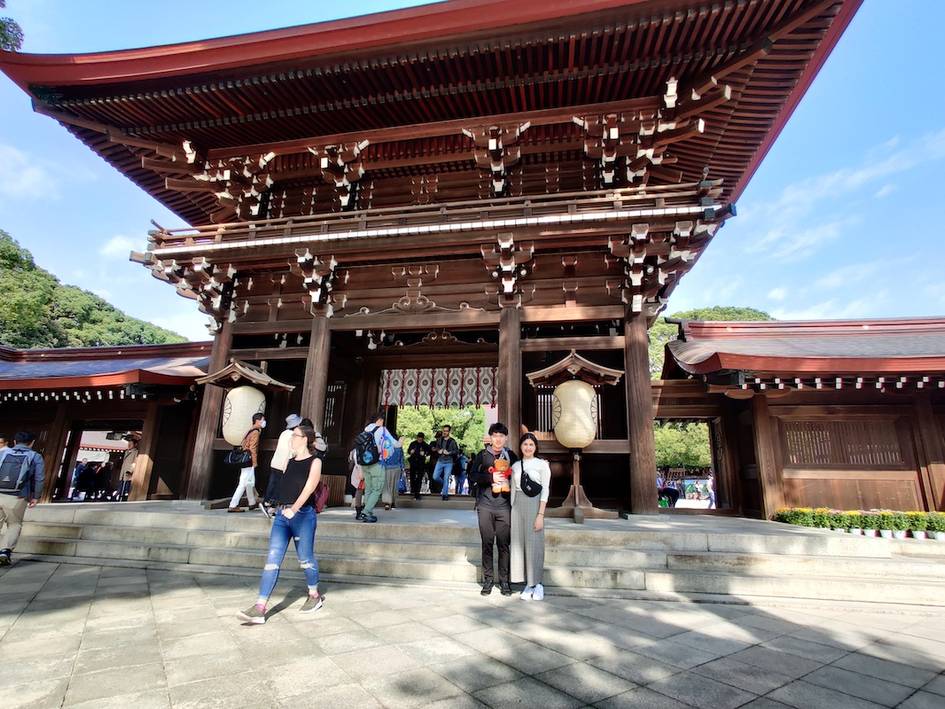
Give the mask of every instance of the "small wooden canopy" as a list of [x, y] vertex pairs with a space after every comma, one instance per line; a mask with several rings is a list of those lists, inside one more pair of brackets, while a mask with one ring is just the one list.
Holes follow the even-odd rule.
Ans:
[[607, 384], [616, 385], [624, 374], [622, 370], [612, 369], [593, 362], [583, 357], [572, 349], [568, 355], [553, 365], [526, 375], [532, 386], [555, 386], [565, 381], [579, 379], [593, 385]]
[[234, 388], [245, 384], [289, 391], [294, 390], [295, 386], [286, 384], [274, 379], [261, 369], [255, 366], [235, 359], [223, 368], [196, 380], [196, 384], [212, 384], [225, 388]]

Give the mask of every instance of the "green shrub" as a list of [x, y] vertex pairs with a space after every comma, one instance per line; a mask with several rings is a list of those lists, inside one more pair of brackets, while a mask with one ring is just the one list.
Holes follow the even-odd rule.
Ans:
[[870, 510], [872, 511], [865, 511], [861, 514], [862, 522], [862, 528], [865, 529], [874, 529], [872, 530], [880, 529], [880, 517], [878, 512]]
[[810, 508], [784, 508], [777, 511], [774, 517], [775, 521], [801, 526], [810, 527], [814, 526], [813, 521], [813, 510]]
[[913, 531], [925, 531], [928, 526], [928, 515], [924, 512], [915, 511], [906, 513], [908, 524], [908, 528]]
[[899, 531], [905, 531], [909, 529], [909, 519], [905, 512], [895, 511], [891, 513], [890, 525], [891, 524], [890, 530]]
[[932, 512], [927, 514], [927, 527], [928, 531], [937, 532], [945, 532], [945, 513], [941, 512]]
[[829, 527], [832, 529], [839, 529], [843, 530], [849, 528], [846, 513], [838, 510], [831, 510], [829, 514]]
[[844, 522], [843, 527], [847, 529], [856, 528], [862, 528], [862, 513], [858, 511], [847, 511], [842, 513], [842, 515]]
[[812, 510], [812, 526], [818, 528], [830, 528], [831, 524], [831, 511], [829, 508], [819, 507]]
[[894, 513], [887, 510], [879, 511], [878, 518], [878, 529], [883, 530], [890, 530], [894, 529], [893, 524]]

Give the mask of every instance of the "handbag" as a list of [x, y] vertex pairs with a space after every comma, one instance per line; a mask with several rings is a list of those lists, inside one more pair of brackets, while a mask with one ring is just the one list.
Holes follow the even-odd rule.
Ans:
[[[252, 464], [252, 453], [241, 446], [236, 446], [226, 454], [224, 460], [225, 464], [240, 467], [247, 467]], [[243, 441], [244, 443], [252, 429], [244, 435]]]
[[541, 494], [543, 487], [541, 483], [531, 478], [526, 472], [523, 463], [521, 466], [521, 475], [520, 486], [524, 494], [529, 497], [535, 497]]
[[313, 505], [316, 513], [321, 513], [327, 505], [330, 494], [330, 487], [322, 481], [319, 481], [313, 494]]

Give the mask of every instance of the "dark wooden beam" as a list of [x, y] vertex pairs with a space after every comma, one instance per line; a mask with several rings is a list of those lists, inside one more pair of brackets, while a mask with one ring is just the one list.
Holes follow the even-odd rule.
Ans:
[[309, 353], [309, 347], [288, 347], [284, 348], [259, 348], [235, 349], [230, 352], [233, 358], [245, 361], [260, 361], [306, 359]]
[[502, 309], [499, 327], [498, 405], [499, 421], [505, 423], [509, 430], [508, 446], [514, 450], [518, 450], [518, 442], [520, 435], [522, 374], [522, 361], [520, 345], [521, 335], [521, 312], [519, 308], [509, 307]]
[[625, 345], [624, 349], [626, 401], [630, 450], [630, 511], [635, 514], [654, 514], [658, 512], [658, 500], [656, 481], [655, 444], [653, 429], [653, 409], [646, 320], [644, 316], [627, 312], [625, 319]]
[[446, 328], [451, 330], [483, 328], [490, 329], [499, 325], [499, 311], [470, 310], [456, 311], [457, 312], [435, 312], [412, 314], [401, 314], [397, 313], [342, 317], [333, 317], [330, 321], [330, 329], [338, 331], [368, 330], [385, 329], [393, 332], [424, 331]]
[[327, 393], [330, 350], [331, 332], [327, 318], [322, 315], [316, 315], [311, 322], [311, 337], [306, 364], [303, 387], [301, 407], [301, 416], [311, 418], [316, 430], [321, 432], [323, 428], [325, 403]]
[[931, 510], [945, 511], [945, 444], [943, 444], [942, 430], [937, 424], [931, 404], [930, 392], [926, 391], [917, 392], [914, 402], [914, 427], [920, 459], [920, 464], [924, 470], [923, 483], [925, 490], [926, 503]]
[[139, 450], [132, 473], [132, 483], [128, 501], [143, 501], [147, 499], [153, 470], [159, 428], [158, 424], [161, 409], [156, 402], [152, 401], [148, 403], [139, 443]]
[[564, 337], [527, 339], [521, 340], [521, 350], [543, 352], [565, 350], [620, 350], [624, 348], [624, 335], [614, 336]]
[[756, 394], [751, 400], [755, 456], [758, 469], [758, 480], [760, 487], [763, 517], [770, 520], [779, 508], [784, 506], [784, 497], [783, 482], [779, 465], [776, 455], [777, 446], [776, 435], [776, 421], [770, 414], [767, 397], [762, 394]]

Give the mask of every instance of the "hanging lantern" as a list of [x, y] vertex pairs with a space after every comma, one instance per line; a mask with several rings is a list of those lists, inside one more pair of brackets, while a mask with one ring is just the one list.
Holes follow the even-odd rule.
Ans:
[[224, 401], [222, 420], [222, 431], [224, 439], [231, 445], [236, 446], [240, 445], [246, 433], [252, 426], [252, 418], [254, 414], [265, 412], [265, 396], [261, 390], [248, 386], [241, 386], [229, 390]]
[[597, 421], [597, 398], [595, 388], [582, 380], [571, 380], [563, 383], [556, 387], [553, 393], [552, 412], [552, 425], [556, 439], [567, 449], [583, 449], [592, 443], [596, 437]]

